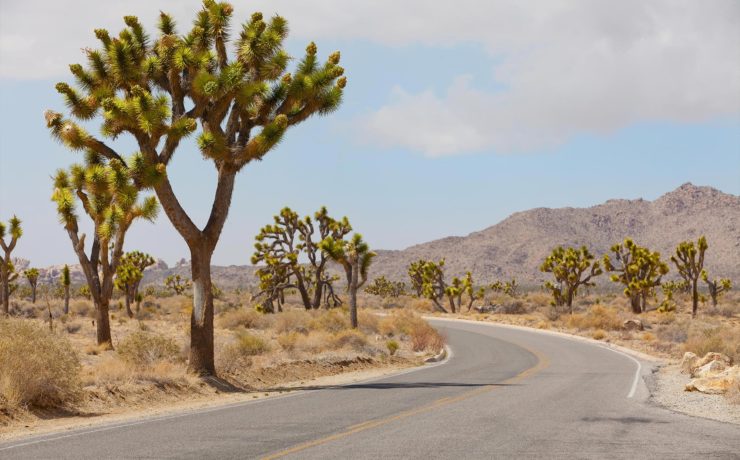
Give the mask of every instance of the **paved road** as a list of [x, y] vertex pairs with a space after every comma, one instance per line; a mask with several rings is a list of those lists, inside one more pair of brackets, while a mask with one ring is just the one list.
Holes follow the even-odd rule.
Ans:
[[196, 413], [31, 438], [0, 445], [0, 458], [158, 458], [355, 458], [453, 458], [458, 459], [481, 458], [693, 458], [740, 458], [740, 426], [675, 414], [646, 404], [647, 389], [635, 373], [650, 371], [630, 357], [599, 346], [538, 333], [481, 324], [434, 321], [446, 334], [454, 355], [446, 362], [432, 367], [366, 383], [337, 387], [326, 387], [282, 397]]

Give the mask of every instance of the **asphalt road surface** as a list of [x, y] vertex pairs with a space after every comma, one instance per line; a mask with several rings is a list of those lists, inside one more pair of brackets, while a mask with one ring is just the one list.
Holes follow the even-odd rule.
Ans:
[[434, 324], [444, 331], [453, 354], [447, 361], [418, 370], [364, 383], [300, 391], [281, 397], [165, 417], [46, 435], [0, 444], [0, 459], [21, 458], [77, 459], [86, 458], [309, 458], [313, 459], [470, 458], [643, 458], [740, 459], [740, 426], [681, 415], [650, 405], [642, 376], [650, 372], [649, 367], [631, 357], [600, 346], [539, 333], [488, 325], [434, 320]]

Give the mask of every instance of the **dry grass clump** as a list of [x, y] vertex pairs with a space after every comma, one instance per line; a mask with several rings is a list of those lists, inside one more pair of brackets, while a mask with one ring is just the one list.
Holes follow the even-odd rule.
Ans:
[[688, 338], [684, 345], [685, 351], [693, 352], [699, 356], [703, 356], [709, 352], [718, 352], [727, 355], [736, 363], [740, 360], [740, 327], [731, 325], [721, 326], [695, 325], [689, 329]]
[[347, 312], [337, 309], [333, 309], [331, 310], [324, 310], [315, 314], [313, 318], [309, 323], [309, 329], [314, 330], [320, 330], [333, 333], [337, 333], [348, 329], [350, 326], [349, 320]]
[[361, 331], [350, 329], [348, 329], [335, 334], [332, 340], [331, 346], [336, 349], [348, 347], [355, 351], [364, 351], [367, 349], [368, 341], [366, 336]]
[[77, 354], [66, 339], [50, 332], [43, 327], [27, 321], [8, 319], [0, 321], [0, 392], [0, 406], [4, 405], [10, 408], [21, 406], [52, 407], [63, 406], [78, 399], [81, 389], [79, 376], [80, 364]]
[[569, 316], [567, 320], [568, 327], [582, 330], [591, 329], [614, 330], [618, 330], [622, 328], [622, 323], [619, 318], [617, 313], [614, 309], [605, 307], [601, 305], [594, 305], [586, 313], [577, 313]]
[[309, 324], [312, 320], [312, 316], [304, 310], [299, 310], [289, 310], [275, 314], [274, 328], [277, 333], [298, 332], [307, 332], [309, 328]]
[[262, 314], [252, 309], [240, 308], [226, 311], [218, 317], [217, 322], [218, 326], [227, 329], [235, 329], [239, 328], [254, 329], [261, 329], [269, 327], [272, 318], [268, 315]]
[[121, 359], [135, 366], [145, 368], [162, 361], [175, 362], [179, 360], [179, 348], [175, 341], [167, 337], [154, 333], [142, 331], [136, 331], [124, 338], [118, 345], [117, 352]]
[[413, 351], [429, 351], [438, 352], [444, 345], [444, 338], [436, 330], [420, 317], [408, 310], [402, 310], [382, 319], [379, 325], [379, 332], [386, 336], [390, 337], [402, 334], [410, 337]]
[[176, 363], [168, 361], [158, 361], [146, 366], [137, 366], [112, 354], [104, 357], [93, 366], [85, 368], [83, 375], [83, 385], [88, 386], [106, 386], [149, 382], [159, 385], [171, 386], [197, 383], [197, 377], [188, 373], [186, 367], [181, 363]]
[[592, 338], [596, 340], [603, 340], [606, 336], [607, 335], [605, 331], [601, 329], [597, 329], [599, 330], [595, 330], [592, 334]]
[[436, 310], [432, 301], [428, 299], [424, 298], [412, 298], [407, 302], [408, 307], [414, 310], [425, 312], [432, 312], [436, 311]]
[[683, 321], [674, 320], [674, 322], [666, 324], [658, 325], [655, 329], [656, 335], [660, 341], [674, 343], [685, 343], [688, 339], [689, 324], [687, 322]]
[[236, 341], [231, 346], [240, 354], [244, 356], [254, 356], [262, 354], [270, 350], [268, 342], [260, 336], [246, 332], [239, 332], [236, 337]]

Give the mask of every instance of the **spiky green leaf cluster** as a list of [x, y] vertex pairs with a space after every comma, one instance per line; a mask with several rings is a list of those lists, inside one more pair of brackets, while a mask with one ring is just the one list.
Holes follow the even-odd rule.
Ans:
[[385, 276], [381, 276], [375, 279], [364, 289], [368, 294], [375, 295], [384, 298], [395, 298], [406, 294], [406, 285], [404, 282], [396, 281], [392, 281], [385, 278]]
[[540, 271], [553, 274], [554, 281], [547, 281], [543, 286], [553, 294], [554, 305], [565, 305], [572, 306], [572, 302], [580, 286], [591, 286], [595, 284], [591, 279], [603, 273], [600, 264], [585, 246], [578, 248], [557, 246], [545, 260], [540, 267]]
[[608, 254], [604, 255], [603, 260], [604, 266], [607, 271], [612, 272], [610, 279], [616, 283], [624, 284], [624, 294], [635, 302], [640, 301], [645, 304], [648, 298], [654, 295], [654, 289], [661, 284], [662, 277], [670, 271], [667, 264], [661, 260], [660, 253], [638, 245], [631, 238], [626, 238], [622, 243], [616, 244], [611, 247], [614, 259]]

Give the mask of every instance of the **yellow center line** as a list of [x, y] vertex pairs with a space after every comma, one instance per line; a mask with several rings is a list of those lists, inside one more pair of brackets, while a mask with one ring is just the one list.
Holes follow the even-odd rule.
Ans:
[[441, 398], [421, 407], [410, 409], [388, 417], [367, 421], [351, 426], [344, 431], [300, 444], [264, 457], [263, 460], [270, 460], [279, 458], [336, 440], [344, 438], [353, 434], [384, 425], [416, 415], [428, 412], [440, 407], [465, 400], [490, 391], [503, 384], [512, 384], [537, 373], [549, 366], [550, 362], [548, 358], [539, 351], [517, 344], [531, 353], [537, 358], [537, 363], [533, 366], [502, 382], [481, 387], [461, 394], [457, 396]]

